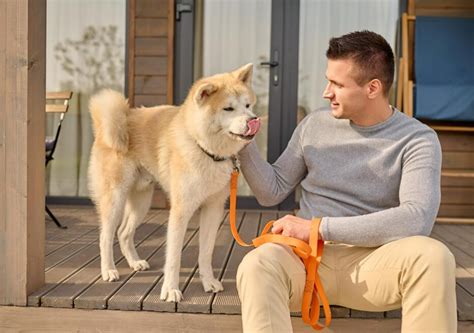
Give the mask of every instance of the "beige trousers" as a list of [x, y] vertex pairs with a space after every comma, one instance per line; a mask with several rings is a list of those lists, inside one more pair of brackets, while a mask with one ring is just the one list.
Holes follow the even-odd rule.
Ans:
[[[336, 244], [326, 244], [319, 270], [319, 274], [330, 303], [354, 309], [368, 311], [387, 311], [402, 308], [402, 332], [456, 332], [457, 328], [455, 285], [455, 258], [443, 243], [427, 237], [415, 236], [391, 242], [375, 249]], [[298, 256], [288, 247], [275, 244], [266, 244], [246, 254], [237, 272], [237, 286], [242, 307], [243, 332], [292, 332], [290, 311], [300, 311], [305, 281], [305, 268]]]

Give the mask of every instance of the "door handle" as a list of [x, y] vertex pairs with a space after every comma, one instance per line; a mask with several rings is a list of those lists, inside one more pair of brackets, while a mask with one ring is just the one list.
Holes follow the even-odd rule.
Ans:
[[263, 66], [268, 66], [272, 68], [277, 66], [280, 64], [276, 61], [271, 61], [269, 62], [261, 62], [260, 65]]

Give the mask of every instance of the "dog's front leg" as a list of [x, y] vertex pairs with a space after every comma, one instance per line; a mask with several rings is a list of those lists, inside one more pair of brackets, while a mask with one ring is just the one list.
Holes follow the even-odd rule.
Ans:
[[212, 266], [212, 260], [216, 237], [219, 226], [224, 216], [224, 209], [225, 201], [227, 198], [227, 188], [226, 191], [221, 192], [209, 198], [203, 205], [201, 209], [200, 218], [199, 243], [199, 271], [204, 290], [207, 292], [218, 292], [223, 290], [222, 282], [215, 278]]
[[183, 244], [184, 236], [189, 220], [196, 209], [197, 205], [189, 204], [185, 205], [172, 202], [170, 212], [167, 235], [166, 254], [166, 259], [164, 269], [164, 280], [161, 291], [160, 299], [172, 302], [180, 302], [182, 298], [182, 293], [179, 288], [179, 277], [181, 261], [181, 255]]

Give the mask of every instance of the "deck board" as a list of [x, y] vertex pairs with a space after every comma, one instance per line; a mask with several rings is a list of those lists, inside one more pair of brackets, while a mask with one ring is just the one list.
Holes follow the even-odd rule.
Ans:
[[[92, 206], [78, 206], [70, 207], [56, 206], [51, 208], [61, 222], [69, 227], [61, 231], [50, 221], [46, 221], [46, 253], [45, 264], [46, 285], [28, 296], [28, 306], [76, 308], [89, 309], [142, 310], [150, 311], [213, 314], [240, 314], [240, 303], [235, 285], [237, 268], [242, 259], [251, 249], [239, 246], [231, 237], [228, 215], [224, 220], [218, 232], [213, 259], [214, 274], [223, 282], [225, 290], [218, 294], [204, 292], [198, 270], [198, 256], [199, 222], [197, 213], [190, 221], [183, 246], [182, 263], [180, 274], [180, 285], [184, 298], [179, 304], [160, 301], [160, 296], [166, 247], [166, 225], [169, 211], [152, 210], [147, 216], [145, 223], [138, 228], [135, 237], [138, 253], [150, 263], [152, 269], [142, 272], [135, 272], [129, 268], [119, 249], [118, 241], [114, 243], [114, 258], [121, 277], [119, 281], [111, 283], [102, 281], [100, 277], [100, 261], [98, 241], [99, 231], [96, 212]], [[474, 225], [436, 224], [430, 236], [444, 243], [456, 257], [456, 272], [458, 312], [458, 320], [474, 320]], [[262, 229], [268, 221], [288, 213], [251, 210], [239, 210], [238, 214], [239, 230], [241, 237], [249, 243]], [[400, 318], [400, 310], [383, 313], [371, 313], [356, 311], [341, 307], [332, 307], [333, 317], [372, 318]]]

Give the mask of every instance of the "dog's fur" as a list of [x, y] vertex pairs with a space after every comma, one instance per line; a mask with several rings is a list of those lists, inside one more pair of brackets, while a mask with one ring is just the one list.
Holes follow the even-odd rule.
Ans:
[[[166, 106], [131, 109], [123, 95], [111, 90], [104, 90], [91, 98], [90, 107], [94, 127], [95, 139], [91, 153], [89, 169], [89, 184], [91, 196], [97, 207], [101, 224], [100, 240], [101, 270], [102, 278], [106, 281], [119, 280], [119, 274], [114, 264], [113, 253], [113, 239], [117, 231], [121, 251], [133, 270], [147, 270], [150, 264], [138, 257], [134, 244], [134, 233], [149, 209], [155, 181], [159, 182], [168, 195], [171, 205], [168, 226], [166, 259], [161, 299], [178, 302], [183, 298], [179, 288], [179, 276], [182, 245], [188, 222], [196, 210], [200, 207], [199, 270], [205, 291], [217, 292], [223, 290], [222, 284], [214, 277], [211, 263], [217, 229], [224, 216], [224, 207], [229, 191], [228, 186], [233, 165], [232, 159], [254, 136], [249, 134], [248, 121], [257, 117], [251, 112], [256, 99], [251, 87], [252, 63], [233, 72], [221, 74], [199, 80], [193, 85], [187, 98], [181, 106]], [[202, 150], [214, 155], [227, 158], [223, 161], [216, 161]]]

